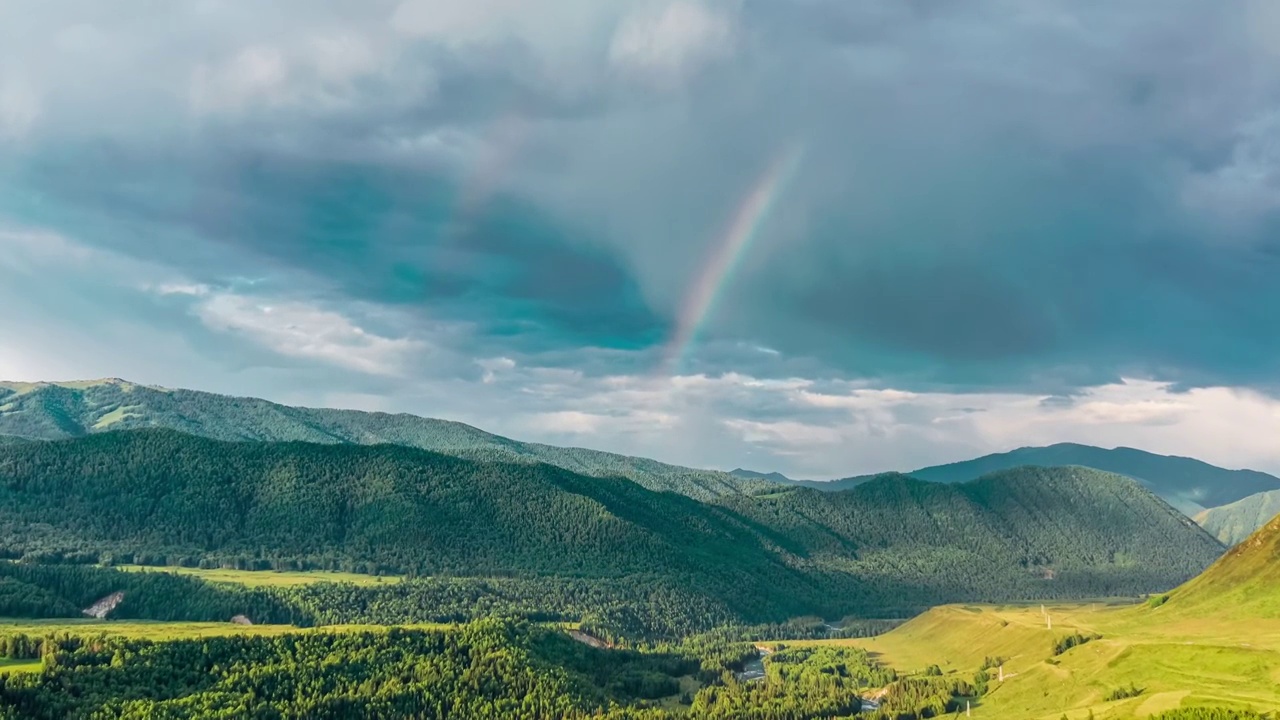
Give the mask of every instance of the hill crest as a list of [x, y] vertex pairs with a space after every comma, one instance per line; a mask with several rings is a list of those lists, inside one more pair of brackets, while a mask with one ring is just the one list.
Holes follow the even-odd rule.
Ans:
[[476, 460], [491, 457], [545, 463], [594, 477], [623, 477], [654, 490], [675, 492], [702, 499], [740, 492], [752, 492], [775, 485], [767, 480], [742, 478], [724, 472], [678, 466], [649, 459], [575, 447], [561, 447], [515, 440], [487, 432], [464, 423], [409, 414], [287, 406], [262, 399], [142, 385], [117, 378], [84, 381], [46, 382], [0, 382], [0, 434], [39, 440], [69, 439], [107, 431], [162, 427], [215, 440], [276, 442], [293, 441], [334, 444], [397, 444]]

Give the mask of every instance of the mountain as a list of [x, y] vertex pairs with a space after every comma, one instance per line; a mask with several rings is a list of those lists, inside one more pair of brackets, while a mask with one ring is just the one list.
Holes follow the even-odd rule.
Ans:
[[[1132, 595], [1139, 586], [1157, 587], [1175, 577], [1190, 577], [1222, 552], [1222, 546], [1194, 523], [1127, 477], [1084, 468], [1022, 468], [994, 473], [968, 483], [940, 485], [897, 474], [884, 474], [840, 493], [803, 489], [761, 497], [724, 497], [717, 501], [801, 544], [799, 549], [811, 563], [852, 573], [877, 593], [902, 600], [902, 609], [937, 604], [942, 596], [952, 601], [998, 601], [999, 597], [1094, 597]], [[904, 576], [912, 582], [895, 584]]]
[[568, 448], [521, 442], [488, 433], [466, 424], [411, 415], [290, 407], [256, 399], [144, 386], [117, 379], [61, 383], [0, 383], [0, 435], [46, 440], [74, 438], [105, 431], [145, 428], [166, 428], [213, 439], [231, 441], [301, 441], [315, 443], [396, 444], [474, 459], [498, 459], [542, 462], [594, 477], [625, 477], [653, 490], [667, 490], [703, 499], [730, 493], [758, 491], [772, 484], [765, 481], [740, 478], [728, 473], [669, 465], [652, 460], [578, 448]]
[[1208, 507], [1225, 505], [1260, 492], [1280, 489], [1280, 478], [1254, 470], [1228, 470], [1190, 458], [1160, 455], [1125, 447], [1110, 449], [1067, 443], [1043, 447], [1025, 447], [1009, 452], [984, 456], [972, 460], [920, 469], [908, 474], [923, 480], [946, 483], [967, 481], [995, 471], [1021, 466], [1082, 466], [1119, 474], [1137, 479], [1168, 502], [1189, 515], [1193, 515]]
[[874, 479], [887, 476], [899, 475], [902, 473], [887, 473], [863, 475], [831, 480], [791, 480], [790, 484], [830, 492], [848, 490]]
[[472, 577], [642, 578], [705, 596], [749, 621], [773, 621], [799, 615], [900, 614], [942, 602], [1137, 595], [1177, 585], [1204, 568], [1223, 551], [1214, 539], [1129, 478], [1079, 468], [1019, 469], [952, 486], [887, 475], [840, 494], [797, 487], [759, 496], [736, 494], [700, 501], [674, 493], [654, 492], [624, 479], [587, 477], [550, 464], [458, 458], [402, 446], [218, 441], [165, 430], [105, 432], [63, 441], [23, 443], [0, 448], [0, 555], [33, 559], [93, 561], [110, 554], [116, 562], [346, 568], [357, 564], [395, 572]]
[[760, 480], [783, 484], [800, 483], [804, 481], [795, 481], [778, 472], [773, 472], [765, 473], [739, 468], [733, 470], [728, 474], [745, 479]]
[[1280, 513], [1280, 489], [1256, 494], [1230, 504], [1206, 510], [1195, 516], [1195, 520], [1211, 534], [1218, 538], [1225, 545], [1232, 546], [1237, 544], [1265, 525]]
[[1280, 517], [1275, 517], [1257, 531], [1231, 549], [1203, 573], [1164, 597], [1167, 601], [1157, 610], [1163, 614], [1211, 615], [1221, 617], [1245, 617], [1253, 619], [1280, 618]]

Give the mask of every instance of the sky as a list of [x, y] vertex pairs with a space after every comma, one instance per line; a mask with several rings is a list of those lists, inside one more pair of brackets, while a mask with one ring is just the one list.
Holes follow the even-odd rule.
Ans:
[[745, 467], [811, 479], [908, 469], [1024, 446], [1066, 441], [1129, 446], [1280, 473], [1280, 6], [1270, 0], [1039, 0], [611, 0], [279, 0], [270, 4], [219, 0], [0, 0], [0, 378], [26, 381], [112, 377], [311, 405], [408, 412], [463, 421], [516, 438], [605, 449], [701, 467]]

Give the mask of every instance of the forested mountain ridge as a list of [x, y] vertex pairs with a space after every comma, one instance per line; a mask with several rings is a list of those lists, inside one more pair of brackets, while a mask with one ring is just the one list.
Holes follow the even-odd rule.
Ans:
[[1280, 489], [1280, 478], [1255, 470], [1229, 470], [1191, 458], [1160, 455], [1126, 447], [1108, 449], [1071, 443], [1062, 443], [1044, 447], [1024, 447], [1005, 453], [993, 454], [962, 462], [924, 468], [907, 473], [922, 480], [947, 483], [968, 481], [996, 471], [1022, 466], [1081, 466], [1132, 477], [1188, 515], [1193, 515], [1206, 508], [1229, 504], [1259, 492]]
[[396, 444], [474, 459], [522, 460], [549, 464], [589, 476], [625, 477], [653, 490], [668, 490], [703, 499], [729, 493], [758, 491], [772, 485], [764, 480], [739, 478], [728, 473], [670, 465], [654, 460], [580, 448], [569, 448], [516, 441], [461, 423], [412, 415], [285, 406], [264, 400], [144, 386], [117, 379], [56, 383], [24, 383], [0, 382], [0, 435], [45, 440], [74, 438], [105, 431], [160, 427], [223, 441], [299, 441], [315, 443]]
[[656, 493], [623, 479], [585, 477], [551, 465], [468, 460], [400, 446], [222, 442], [163, 430], [108, 432], [65, 441], [26, 443], [0, 448], [0, 550], [12, 556], [114, 558], [155, 562], [258, 562], [338, 568], [355, 566], [432, 575], [602, 578], [648, 578], [704, 595], [749, 621], [774, 621], [793, 616], [898, 613], [941, 602], [1144, 594], [1170, 588], [1200, 571], [1222, 552], [1217, 542], [1130, 479], [1081, 469], [1022, 470], [963, 485], [934, 484], [892, 475], [840, 494], [793, 488], [764, 496], [730, 495], [705, 503], [673, 493]]
[[1222, 543], [1228, 546], [1232, 546], [1244, 540], [1280, 513], [1280, 489], [1256, 494], [1230, 504], [1208, 509], [1196, 515], [1195, 520]]
[[[1140, 587], [1155, 587], [1173, 577], [1191, 577], [1222, 553], [1222, 546], [1199, 527], [1129, 478], [1084, 468], [1018, 468], [960, 484], [930, 483], [899, 474], [883, 474], [844, 492], [823, 492], [805, 488], [766, 498], [723, 498], [718, 501], [787, 536], [804, 539], [808, 561], [854, 573], [863, 581], [862, 591], [904, 598], [907, 607], [931, 604], [942, 594], [966, 600], [996, 600], [983, 586], [983, 579], [999, 578], [1014, 595], [1059, 594], [1046, 590], [1047, 586], [1071, 587], [1076, 596], [1127, 595]], [[876, 587], [906, 574], [889, 569], [913, 567], [914, 584]], [[1141, 537], [1131, 531], [1142, 527]]]

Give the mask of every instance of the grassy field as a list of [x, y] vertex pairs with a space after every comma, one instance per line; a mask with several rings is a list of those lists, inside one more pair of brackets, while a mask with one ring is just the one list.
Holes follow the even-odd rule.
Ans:
[[130, 572], [168, 572], [194, 576], [207, 581], [242, 585], [250, 587], [275, 586], [282, 587], [304, 585], [323, 582], [346, 583], [362, 586], [368, 586], [398, 582], [403, 579], [399, 576], [376, 576], [352, 573], [320, 571], [246, 571], [230, 569], [208, 569], [177, 567], [160, 567], [129, 565], [112, 566], [119, 570]]
[[[243, 634], [272, 636], [290, 633], [384, 631], [392, 627], [403, 629], [446, 630], [457, 626], [447, 623], [421, 623], [390, 626], [382, 625], [330, 625], [304, 628], [292, 625], [243, 625], [227, 622], [179, 622], [132, 620], [102, 620], [91, 618], [63, 619], [40, 619], [0, 618], [0, 635], [19, 634], [38, 636], [66, 633], [82, 635], [94, 635], [105, 634], [157, 641]], [[577, 630], [580, 624], [572, 622], [543, 623], [547, 627], [556, 627], [566, 631]]]
[[39, 672], [43, 666], [40, 660], [0, 658], [0, 675], [23, 672]]
[[[1280, 620], [1223, 620], [1166, 615], [1145, 606], [1092, 605], [1047, 605], [1052, 631], [1039, 607], [946, 606], [935, 609], [880, 637], [837, 641], [794, 641], [787, 645], [831, 644], [860, 646], [899, 671], [915, 672], [937, 663], [945, 672], [974, 673], [987, 657], [1005, 657], [1005, 681], [973, 708], [973, 717], [1011, 720], [1058, 719], [1084, 720], [1091, 711], [1098, 720], [1138, 718], [1186, 705], [1224, 706], [1269, 711], [1280, 709]], [[1103, 636], [1054, 657], [1054, 640], [1076, 632]], [[1114, 689], [1132, 684], [1144, 690], [1137, 698], [1110, 702], [1104, 699]]]
[[[115, 621], [91, 619], [56, 619], [44, 620], [0, 618], [0, 635], [17, 634], [39, 637], [55, 634], [65, 634], [92, 636], [105, 635], [120, 636], [155, 641], [163, 641], [233, 635], [275, 636], [291, 633], [385, 631], [389, 626], [363, 625], [344, 625], [304, 628], [288, 625], [241, 625], [230, 623], [163, 622], [157, 621]], [[38, 672], [43, 668], [40, 660], [15, 659], [0, 657], [0, 674], [19, 672]], [[415, 624], [396, 626], [402, 628], [425, 629], [447, 629], [452, 626], [445, 624]]]

